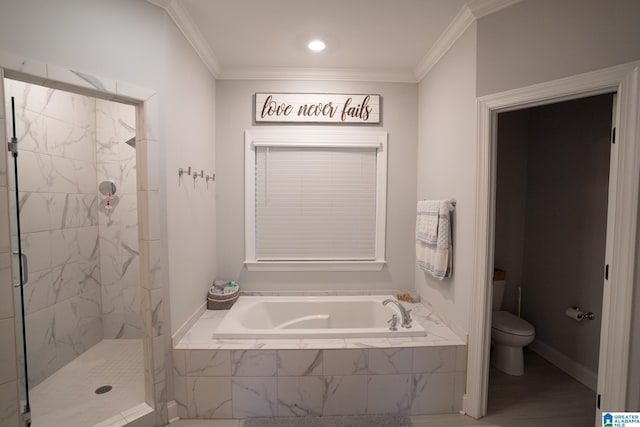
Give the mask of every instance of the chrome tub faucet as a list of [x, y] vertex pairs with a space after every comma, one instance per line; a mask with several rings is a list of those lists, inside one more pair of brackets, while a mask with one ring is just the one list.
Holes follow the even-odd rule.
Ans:
[[410, 315], [411, 309], [408, 310], [400, 304], [397, 300], [389, 298], [390, 299], [387, 299], [382, 302], [383, 306], [385, 306], [389, 303], [394, 303], [399, 309], [401, 313], [402, 319], [401, 327], [405, 328], [411, 328], [411, 325], [412, 319]]

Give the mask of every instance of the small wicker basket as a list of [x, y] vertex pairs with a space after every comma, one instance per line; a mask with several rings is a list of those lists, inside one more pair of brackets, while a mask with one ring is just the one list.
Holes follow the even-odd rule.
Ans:
[[212, 310], [225, 310], [230, 309], [232, 305], [236, 302], [240, 295], [239, 288], [238, 286], [234, 292], [229, 294], [217, 294], [209, 292], [207, 299], [207, 309]]

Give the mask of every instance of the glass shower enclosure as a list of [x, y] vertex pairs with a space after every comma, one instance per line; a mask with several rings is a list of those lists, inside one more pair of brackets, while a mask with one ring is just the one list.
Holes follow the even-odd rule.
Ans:
[[[136, 169], [135, 106], [6, 78], [2, 81], [6, 119], [8, 148], [7, 183], [9, 190], [9, 213], [17, 363], [19, 374], [20, 426], [84, 426], [99, 423], [145, 401], [143, 357]], [[126, 373], [113, 366], [125, 366], [132, 371]]]

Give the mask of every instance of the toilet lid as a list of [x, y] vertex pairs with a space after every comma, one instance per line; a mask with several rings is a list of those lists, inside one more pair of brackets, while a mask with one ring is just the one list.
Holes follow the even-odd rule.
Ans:
[[531, 335], [535, 334], [535, 328], [528, 322], [506, 311], [497, 311], [492, 313], [492, 327], [503, 332], [518, 335]]

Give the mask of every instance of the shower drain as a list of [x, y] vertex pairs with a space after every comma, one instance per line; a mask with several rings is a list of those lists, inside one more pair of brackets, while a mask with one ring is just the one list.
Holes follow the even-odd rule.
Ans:
[[95, 390], [95, 394], [103, 394], [108, 392], [112, 390], [112, 386], [110, 385], [104, 385], [99, 387]]

